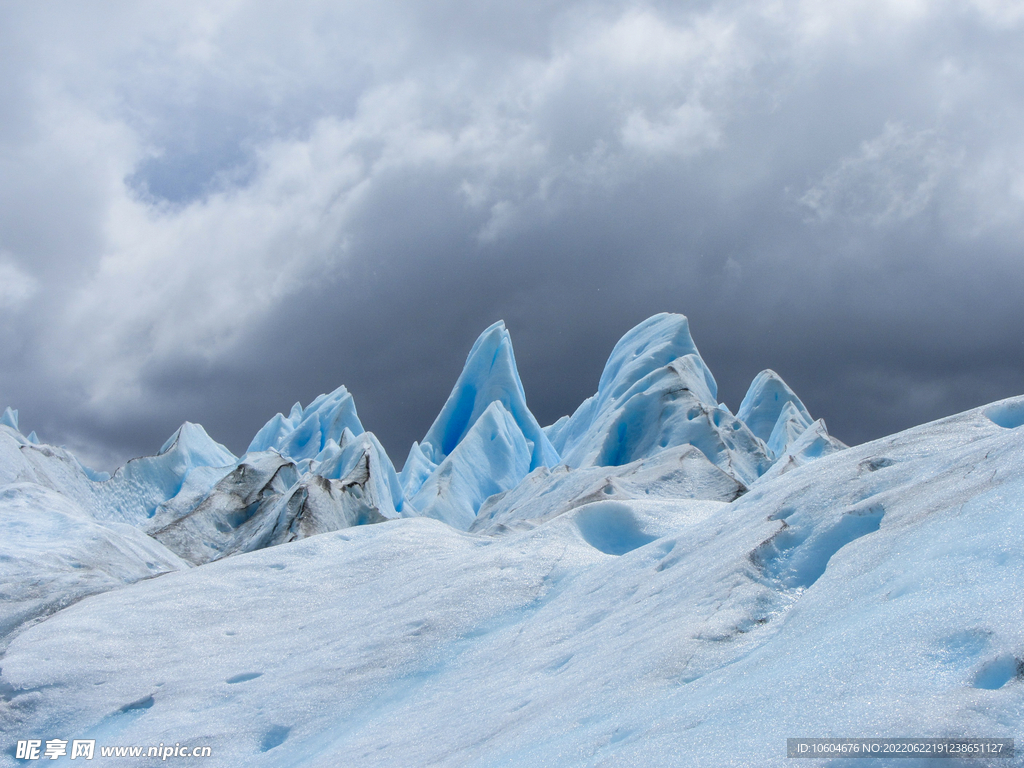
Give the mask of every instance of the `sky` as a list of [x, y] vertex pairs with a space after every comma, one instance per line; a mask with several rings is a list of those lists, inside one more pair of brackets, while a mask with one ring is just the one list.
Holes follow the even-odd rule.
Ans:
[[445, 402], [475, 337], [496, 319], [507, 321], [529, 405], [542, 424], [551, 423], [592, 393], [614, 342], [643, 318], [664, 310], [688, 315], [693, 338], [719, 383], [719, 398], [735, 410], [757, 371], [774, 368], [836, 436], [852, 445], [1024, 391], [1024, 5], [1014, 0], [722, 0], [679, 2], [407, 0], [55, 2], [0, 6], [0, 406], [19, 408], [22, 427], [104, 469], [155, 451], [182, 421], [194, 421], [238, 454], [270, 416], [344, 384], [352, 391], [363, 425], [379, 436], [398, 468]]

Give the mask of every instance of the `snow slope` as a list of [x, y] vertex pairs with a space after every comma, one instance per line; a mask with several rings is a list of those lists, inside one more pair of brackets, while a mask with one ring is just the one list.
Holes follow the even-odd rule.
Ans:
[[0, 649], [4, 646], [13, 632], [27, 622], [39, 620], [89, 595], [107, 591], [166, 572], [189, 567], [178, 557], [134, 527], [125, 524], [97, 522], [66, 497], [48, 488], [32, 483], [14, 483], [0, 489]]
[[[789, 736], [1020, 736], [1024, 703], [1024, 398], [1017, 397], [764, 476], [736, 501], [659, 499], [599, 501], [576, 507], [525, 530], [480, 536], [420, 517], [337, 531], [179, 571], [80, 601], [15, 636], [0, 661], [0, 720], [8, 737], [96, 738], [100, 744], [188, 743], [213, 746], [205, 765], [307, 766], [783, 766]], [[854, 764], [808, 760], [808, 766]], [[1020, 765], [1019, 757], [987, 764]], [[17, 764], [7, 751], [0, 765]]]
[[490, 496], [481, 507], [469, 530], [476, 532], [504, 532], [516, 528], [530, 528], [585, 504], [600, 500], [699, 499], [714, 501], [733, 501], [747, 491], [746, 487], [707, 460], [699, 450], [688, 444], [664, 451], [651, 458], [638, 460], [619, 467], [591, 467], [574, 469], [561, 465], [552, 470], [542, 467], [529, 474], [515, 489]]

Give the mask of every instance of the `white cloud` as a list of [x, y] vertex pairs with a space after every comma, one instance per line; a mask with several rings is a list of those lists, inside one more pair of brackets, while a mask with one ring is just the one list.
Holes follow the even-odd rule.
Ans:
[[660, 119], [652, 121], [641, 111], [635, 111], [629, 115], [622, 129], [622, 140], [625, 145], [652, 154], [673, 154], [685, 157], [717, 145], [720, 141], [721, 133], [708, 110], [699, 105], [687, 103], [669, 111]]
[[1001, 28], [1010, 28], [1019, 27], [1024, 21], [1024, 5], [1017, 0], [972, 0], [971, 4], [978, 10], [989, 23]]
[[39, 285], [37, 280], [16, 265], [11, 255], [0, 251], [0, 311], [17, 311], [23, 309], [39, 290]]
[[957, 155], [949, 150], [933, 130], [912, 131], [900, 124], [888, 123], [877, 137], [862, 143], [857, 153], [842, 159], [800, 198], [800, 203], [821, 219], [842, 218], [867, 221], [876, 227], [910, 219], [924, 211], [929, 204], [940, 182], [959, 162]]
[[[682, 261], [694, 248], [710, 254], [736, 254], [724, 274], [746, 268], [744, 246], [799, 262], [811, 248], [801, 228], [776, 216], [784, 188], [801, 187], [801, 207], [818, 221], [880, 232], [908, 226], [952, 189], [962, 198], [982, 201], [1003, 226], [1016, 226], [1022, 194], [1017, 86], [989, 45], [985, 29], [1019, 23], [1017, 5], [999, 0], [975, 0], [984, 29], [947, 39], [965, 12], [920, 0], [778, 0], [658, 6], [654, 3], [602, 6], [565, 0], [526, 12], [459, 2], [427, 10], [423, 3], [312, 0], [284, 7], [260, 1], [111, 4], [102, 12], [73, 3], [24, 5], [0, 33], [0, 242], [33, 272], [0, 261], [0, 303], [9, 310], [33, 299], [51, 304], [34, 325], [35, 356], [7, 369], [37, 380], [63, 381], [105, 418], [128, 404], [146, 410], [146, 372], [188, 358], [215, 367], [260, 325], [289, 320], [291, 304], [354, 262], [373, 262], [379, 240], [421, 214], [424, 230], [399, 260], [411, 267], [458, 243], [488, 252], [577, 215], [619, 231], [607, 248], [668, 253]], [[648, 193], [661, 207], [640, 232], [622, 210], [639, 211], [636, 195]], [[745, 273], [742, 285], [770, 290]]]

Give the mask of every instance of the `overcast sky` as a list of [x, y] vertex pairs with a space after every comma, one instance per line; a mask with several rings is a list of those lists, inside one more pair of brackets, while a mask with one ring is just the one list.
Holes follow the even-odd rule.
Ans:
[[399, 467], [442, 405], [477, 334], [498, 318], [509, 326], [529, 405], [548, 424], [592, 393], [612, 344], [634, 324], [659, 311], [682, 312], [727, 404], [735, 410], [753, 375], [766, 366], [777, 370], [840, 440], [856, 443], [1024, 391], [1024, 9], [1018, 0], [732, 0], [678, 3], [465, 0], [66, 2], [6, 3], [0, 8], [0, 402], [20, 409], [23, 430], [71, 447], [101, 469], [156, 450], [182, 420], [197, 422], [237, 453], [275, 412], [345, 383], [367, 428], [377, 433]]

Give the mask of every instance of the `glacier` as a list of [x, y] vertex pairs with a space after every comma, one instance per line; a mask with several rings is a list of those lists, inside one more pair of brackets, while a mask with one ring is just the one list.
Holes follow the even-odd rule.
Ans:
[[708, 459], [748, 485], [770, 467], [771, 457], [766, 444], [741, 420], [717, 403], [717, 384], [699, 354], [690, 335], [687, 317], [660, 313], [628, 332], [615, 346], [601, 376], [596, 394], [586, 400], [565, 422], [552, 425], [555, 446], [569, 466], [620, 465], [651, 455], [669, 447], [688, 443], [700, 449]]
[[353, 399], [345, 387], [341, 386], [332, 393], [320, 395], [304, 409], [299, 402], [294, 404], [288, 417], [278, 412], [256, 435], [248, 448], [247, 453], [275, 450], [283, 455], [297, 459], [313, 459], [327, 447], [329, 441], [340, 442], [346, 429], [354, 435], [362, 434], [364, 430], [358, 418]]
[[[1000, 401], [858, 446], [843, 445], [774, 370], [757, 374], [735, 413], [725, 405], [681, 315], [660, 314], [631, 329], [614, 347], [595, 390], [574, 412], [543, 428], [528, 407], [507, 328], [499, 321], [482, 332], [440, 413], [398, 472], [374, 433], [365, 430], [344, 387], [272, 417], [237, 458], [195, 424], [184, 423], [153, 456], [134, 459], [111, 475], [91, 471], [66, 450], [23, 435], [13, 407], [0, 420], [0, 766], [21, 765], [13, 745], [23, 739], [95, 739], [98, 745], [210, 745], [209, 765], [296, 766], [783, 766], [788, 737], [1017, 737], [1024, 712], [1024, 396]], [[886, 765], [885, 759], [820, 758], [800, 765]], [[943, 760], [942, 765], [1020, 765], [1014, 758]], [[151, 765], [145, 757], [122, 757], [112, 764]], [[897, 764], [924, 766], [936, 761], [911, 757]]]

